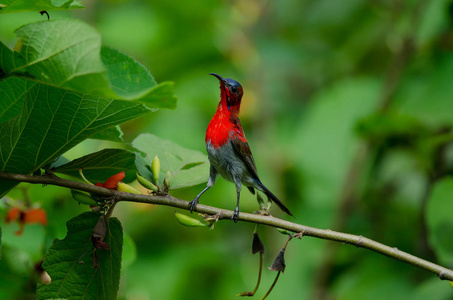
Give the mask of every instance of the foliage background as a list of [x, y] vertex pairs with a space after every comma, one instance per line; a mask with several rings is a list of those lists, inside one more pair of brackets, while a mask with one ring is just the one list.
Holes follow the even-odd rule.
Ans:
[[[447, 0], [423, 1], [419, 15], [413, 16], [419, 1], [289, 1], [214, 1], [202, 0], [186, 1], [83, 1], [86, 9], [68, 12], [50, 11], [51, 19], [67, 17], [83, 19], [103, 35], [103, 43], [131, 55], [148, 67], [158, 82], [175, 81], [179, 100], [177, 110], [163, 110], [122, 126], [125, 140], [131, 142], [139, 133], [149, 132], [189, 148], [204, 151], [204, 132], [218, 102], [218, 82], [206, 73], [214, 72], [238, 80], [245, 88], [241, 118], [263, 182], [285, 202], [301, 224], [343, 231], [368, 237], [452, 268], [452, 261], [441, 257], [427, 227], [426, 214], [434, 189], [438, 198], [451, 198], [452, 189], [436, 186], [453, 172], [453, 149], [449, 139], [440, 146], [433, 139], [451, 131], [453, 123], [453, 91], [451, 81], [453, 67], [452, 2]], [[250, 253], [253, 225], [220, 222], [213, 231], [181, 227], [169, 208], [121, 202], [115, 211], [130, 239], [126, 242], [119, 296], [124, 299], [232, 299], [236, 293], [253, 288], [259, 259]], [[431, 274], [361, 249], [340, 245], [332, 251], [332, 243], [310, 238], [299, 241], [292, 241], [286, 252], [287, 268], [271, 295], [271, 299], [311, 299], [315, 297], [333, 299], [427, 299], [451, 299], [451, 287]], [[18, 299], [33, 298], [36, 280], [33, 266], [40, 261], [55, 237], [64, 238], [65, 222], [87, 208], [70, 199], [70, 192], [60, 188], [22, 185], [8, 196], [23, 199], [25, 194], [43, 206], [51, 217], [49, 227], [27, 226], [22, 237], [14, 236], [15, 225], [2, 225], [3, 258], [0, 262], [0, 292]], [[0, 15], [0, 39], [12, 48], [16, 41], [13, 31], [21, 25], [45, 18], [36, 13]], [[218, 184], [200, 199], [204, 203], [232, 209], [234, 205], [234, 186], [219, 178]], [[286, 238], [271, 228], [260, 228], [260, 234], [266, 247], [265, 265], [269, 267]], [[106, 142], [88, 140], [70, 151], [66, 157], [75, 158], [113, 145]], [[347, 181], [348, 170], [366, 142], [369, 147], [367, 158], [360, 165], [357, 182]], [[257, 209], [255, 199], [244, 190], [240, 210], [250, 212]], [[390, 94], [390, 104], [384, 117], [367, 118], [380, 107], [386, 94]], [[347, 209], [339, 209], [345, 187], [352, 187], [355, 192]], [[189, 201], [202, 189], [202, 185], [173, 194]], [[276, 274], [265, 269], [261, 293], [271, 284]], [[394, 92], [386, 80], [400, 62], [401, 79], [397, 76], [390, 81], [397, 86]], [[415, 41], [415, 46], [398, 58], [407, 39]], [[446, 203], [440, 201], [431, 215], [431, 221]], [[273, 215], [285, 217], [277, 208], [272, 208]]]

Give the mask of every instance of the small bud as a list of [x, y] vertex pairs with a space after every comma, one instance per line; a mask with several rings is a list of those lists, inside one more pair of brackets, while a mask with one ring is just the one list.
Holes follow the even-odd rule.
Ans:
[[274, 261], [270, 268], [269, 269], [273, 271], [280, 271], [284, 272], [286, 266], [284, 257], [285, 249], [281, 249]]
[[258, 232], [254, 232], [253, 235], [252, 250], [252, 254], [255, 254], [259, 252], [262, 254], [266, 253], [265, 252], [265, 249], [263, 244], [260, 238], [259, 237]]
[[294, 232], [289, 231], [285, 229], [279, 228], [277, 228], [277, 232], [278, 231], [282, 234], [291, 236], [292, 234], [293, 236]]
[[153, 176], [153, 177], [155, 184], [157, 184], [159, 183], [160, 167], [160, 161], [157, 155], [156, 155], [153, 160], [151, 165], [151, 169]]
[[266, 203], [265, 203], [264, 199], [261, 194], [257, 192], [257, 200], [259, 204], [260, 208], [260, 210], [264, 211], [265, 210], [267, 209]]
[[163, 182], [165, 187], [168, 192], [170, 188], [170, 180], [172, 176], [171, 175], [170, 171], [168, 170], [166, 173], [166, 175]]
[[136, 173], [137, 179], [138, 182], [144, 187], [148, 189], [152, 190], [156, 192], [158, 192], [158, 187], [156, 185], [149, 181], [138, 173]]
[[82, 192], [77, 190], [71, 190], [72, 198], [80, 203], [88, 205], [97, 205], [97, 202], [87, 193]]
[[186, 215], [176, 212], [175, 211], [175, 215], [179, 223], [185, 226], [192, 227], [207, 227], [210, 226], [204, 223], [203, 223], [197, 219], [195, 219]]
[[118, 186], [117, 190], [123, 192], [138, 194], [142, 194], [142, 193], [133, 187], [125, 183], [120, 181], [117, 185]]

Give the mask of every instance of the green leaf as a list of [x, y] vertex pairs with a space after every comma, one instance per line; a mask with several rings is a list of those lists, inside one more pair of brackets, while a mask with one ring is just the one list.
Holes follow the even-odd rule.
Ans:
[[137, 169], [135, 165], [135, 154], [129, 151], [120, 149], [106, 149], [87, 155], [55, 168], [53, 171], [57, 173], [61, 173], [80, 178], [78, 170], [83, 167], [83, 173], [86, 178], [94, 183], [95, 182], [103, 182], [110, 177], [122, 171], [125, 171], [126, 175], [123, 181], [128, 182], [135, 181]]
[[23, 45], [20, 51], [23, 61], [14, 61], [15, 68], [10, 71], [10, 73], [24, 72], [25, 71], [37, 80], [57, 86], [92, 94], [96, 94], [115, 99], [115, 95], [110, 89], [106, 70], [100, 56], [101, 44], [101, 35], [93, 28], [80, 20], [55, 20], [53, 21], [44, 21], [25, 25], [14, 31], [21, 40]]
[[[170, 189], [178, 189], [193, 186], [207, 181], [209, 173], [209, 164], [207, 156], [198, 151], [187, 149], [167, 140], [161, 139], [151, 134], [140, 134], [132, 143], [134, 148], [145, 154], [145, 158], [137, 153], [136, 158], [136, 163], [140, 174], [148, 180], [152, 182], [152, 174], [149, 168], [155, 155], [159, 157], [161, 169], [161, 174], [165, 174], [169, 170], [171, 174], [170, 185]], [[164, 176], [160, 177], [161, 184]]]
[[176, 99], [173, 93], [173, 84], [169, 82], [158, 85], [148, 70], [134, 59], [114, 49], [106, 47], [101, 47], [101, 35], [93, 28], [79, 20], [56, 20], [28, 24], [16, 30], [16, 34], [20, 39], [22, 46], [18, 51], [12, 52], [3, 45], [0, 54], [0, 68], [9, 75], [21, 75], [38, 81], [84, 93], [110, 98], [125, 100], [138, 100], [150, 107], [176, 108]]
[[[411, 77], [407, 77], [401, 85], [401, 88], [397, 95], [395, 109], [402, 114], [410, 115], [416, 118], [428, 126], [438, 127], [449, 126], [453, 125], [453, 103], [451, 95], [453, 94], [453, 86], [451, 83], [451, 75], [453, 71], [453, 57], [446, 55], [434, 61], [427, 71]], [[427, 99], [433, 99], [433, 101], [427, 101]]]
[[19, 65], [23, 65], [24, 63], [22, 57], [15, 51], [13, 51], [1, 42], [0, 43], [0, 75], [3, 75], [3, 73], [10, 73], [16, 68], [16, 64]]
[[[101, 214], [92, 212], [86, 212], [66, 222], [67, 224], [68, 232], [66, 237], [62, 240], [55, 239], [49, 250], [43, 263], [43, 267], [48, 273], [52, 280], [49, 285], [39, 284], [37, 289], [38, 299], [55, 299], [59, 298], [74, 299], [116, 299], [119, 286], [122, 256], [123, 236], [122, 226], [117, 218], [110, 218], [107, 224], [107, 233], [104, 241], [105, 241], [111, 250], [100, 249], [96, 249], [96, 253], [98, 258], [98, 267], [93, 269], [93, 261], [89, 254], [82, 257], [84, 253], [93, 247], [91, 236]], [[85, 263], [79, 263], [80, 258]]]
[[101, 58], [103, 63], [107, 70], [109, 78], [113, 91], [122, 98], [127, 99], [135, 99], [140, 98], [147, 93], [149, 89], [157, 85], [154, 79], [148, 70], [134, 59], [112, 48], [103, 46], [101, 50]]
[[130, 265], [136, 260], [137, 256], [137, 251], [136, 246], [134, 241], [127, 232], [123, 232], [123, 242], [124, 240], [123, 246], [122, 265], [122, 269], [126, 268]]
[[176, 108], [177, 98], [173, 95], [174, 86], [174, 82], [163, 82], [156, 86], [151, 89], [147, 95], [142, 98], [137, 100], [151, 107], [155, 107], [162, 108], [172, 109]]
[[108, 128], [90, 137], [92, 139], [105, 140], [117, 142], [124, 142], [122, 136], [123, 138], [123, 133], [120, 127], [118, 126], [115, 126]]
[[423, 300], [435, 298], [437, 300], [450, 300], [452, 297], [452, 286], [450, 286], [449, 281], [445, 280], [440, 280], [434, 277], [421, 282], [416, 285], [411, 294], [407, 295], [407, 299], [416, 300]]
[[428, 135], [429, 133], [427, 129], [415, 118], [407, 115], [403, 115], [391, 111], [384, 113], [381, 112], [373, 113], [365, 118], [361, 119], [356, 125], [356, 129], [361, 136], [373, 141], [382, 141], [391, 137], [403, 139], [403, 138], [410, 139], [414, 139], [421, 135]]
[[84, 8], [81, 2], [76, 0], [1, 0], [1, 6], [0, 13], [6, 13], [28, 11], [35, 11], [52, 10], [75, 9]]
[[35, 84], [34, 82], [25, 80], [10, 80], [9, 85], [2, 85], [0, 89], [0, 124], [7, 120], [19, 115], [22, 109], [24, 102], [24, 95], [30, 91], [30, 90]]
[[[8, 97], [24, 97], [24, 104], [21, 114], [5, 122], [0, 125], [0, 170], [6, 172], [29, 174], [46, 164], [52, 161], [77, 144], [94, 134], [116, 125], [149, 113], [151, 109], [139, 103], [129, 101], [111, 100], [76, 93], [46, 85], [32, 82], [25, 82], [29, 80], [12, 77], [0, 82], [0, 90], [7, 91]], [[15, 182], [1, 181], [0, 186], [0, 196], [16, 185]], [[18, 86], [22, 88], [22, 93], [17, 91]], [[28, 92], [24, 92], [27, 87]]]
[[171, 82], [165, 82], [159, 85], [155, 81], [149, 71], [141, 64], [134, 59], [112, 48], [103, 46], [101, 50], [101, 58], [107, 70], [109, 82], [118, 99], [132, 100], [137, 99], [152, 107], [168, 108], [173, 109], [176, 107], [176, 98], [173, 94], [173, 88], [174, 84]]
[[426, 216], [429, 236], [429, 242], [442, 265], [453, 265], [453, 214], [453, 177], [448, 177], [437, 182], [434, 186], [428, 200]]

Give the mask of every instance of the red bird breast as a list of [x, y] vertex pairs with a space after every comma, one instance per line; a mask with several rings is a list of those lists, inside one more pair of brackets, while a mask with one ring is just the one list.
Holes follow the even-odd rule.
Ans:
[[210, 143], [216, 149], [223, 146], [232, 138], [236, 138], [243, 143], [247, 143], [240, 121], [236, 114], [232, 114], [229, 110], [224, 110], [221, 103], [218, 108], [216, 113], [211, 120], [207, 129], [205, 140], [206, 143]]
[[211, 120], [207, 129], [206, 134], [205, 141], [206, 143], [210, 142], [212, 146], [216, 149], [226, 144], [229, 138], [229, 133], [231, 128], [231, 124], [229, 121], [229, 116], [223, 113], [218, 110]]

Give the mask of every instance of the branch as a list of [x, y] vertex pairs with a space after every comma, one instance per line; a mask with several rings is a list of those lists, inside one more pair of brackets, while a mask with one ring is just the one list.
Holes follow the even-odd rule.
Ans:
[[[415, 266], [431, 272], [435, 274], [442, 280], [448, 280], [453, 281], [453, 270], [448, 269], [410, 254], [361, 236], [310, 227], [269, 216], [246, 213], [241, 212], [238, 219], [241, 221], [266, 225], [298, 233], [302, 233], [303, 236], [309, 236], [353, 245], [357, 247], [361, 247]], [[176, 198], [170, 195], [144, 195], [121, 192], [79, 182], [61, 178], [54, 175], [33, 176], [29, 175], [0, 172], [0, 180], [9, 180], [36, 184], [53, 185], [69, 188], [96, 194], [100, 196], [109, 197], [114, 197], [119, 201], [124, 201], [163, 205], [189, 210], [188, 201]], [[221, 209], [214, 207], [198, 204], [195, 210], [196, 212], [219, 216], [219, 220], [224, 219], [230, 219], [234, 211]]]

